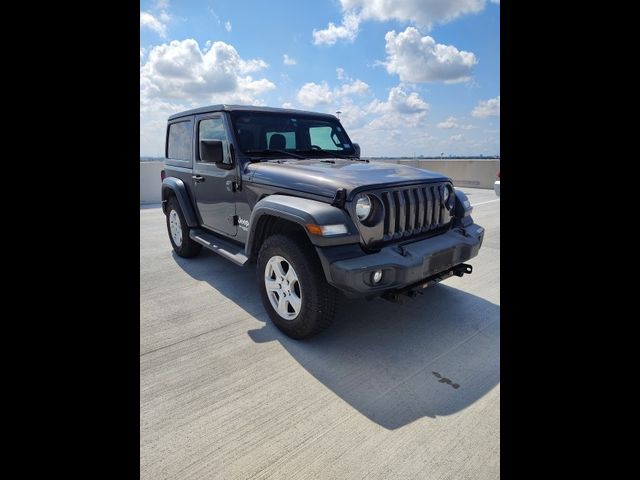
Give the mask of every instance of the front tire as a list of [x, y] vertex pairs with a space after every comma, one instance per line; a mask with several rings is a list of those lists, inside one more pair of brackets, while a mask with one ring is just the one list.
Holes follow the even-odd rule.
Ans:
[[166, 219], [168, 233], [173, 249], [177, 255], [184, 258], [188, 258], [196, 256], [202, 250], [202, 245], [192, 240], [189, 235], [190, 229], [186, 222], [179, 204], [173, 195], [168, 201]]
[[304, 235], [286, 235], [276, 234], [268, 238], [261, 247], [257, 261], [257, 274], [259, 287], [263, 304], [269, 316], [278, 329], [291, 338], [298, 339], [309, 338], [330, 326], [335, 315], [336, 290], [326, 282], [322, 268], [315, 252]]

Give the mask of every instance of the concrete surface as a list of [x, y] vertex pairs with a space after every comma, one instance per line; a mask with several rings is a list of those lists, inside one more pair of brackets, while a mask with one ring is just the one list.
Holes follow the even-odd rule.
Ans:
[[[500, 160], [467, 160], [463, 159], [445, 160], [383, 160], [390, 163], [398, 163], [440, 172], [451, 178], [455, 186], [481, 188], [493, 189], [497, 173], [500, 168]], [[140, 204], [160, 203], [161, 199], [160, 185], [161, 187], [160, 172], [164, 167], [162, 161], [156, 162], [151, 161], [147, 162], [140, 162]]]
[[161, 202], [161, 172], [164, 167], [164, 162], [147, 161], [149, 162], [140, 162], [140, 204], [152, 204]]
[[500, 414], [499, 359], [500, 326], [499, 269], [500, 201], [492, 190], [462, 188], [475, 206], [473, 218], [487, 229], [480, 255], [471, 261], [474, 274], [453, 278], [425, 291], [424, 295], [399, 306], [382, 300], [342, 300], [334, 326], [315, 338], [300, 342], [285, 337], [270, 323], [257, 295], [255, 266], [239, 267], [210, 252], [188, 260], [173, 256], [160, 208], [151, 207], [140, 209], [140, 256], [140, 458], [142, 479], [499, 479]]

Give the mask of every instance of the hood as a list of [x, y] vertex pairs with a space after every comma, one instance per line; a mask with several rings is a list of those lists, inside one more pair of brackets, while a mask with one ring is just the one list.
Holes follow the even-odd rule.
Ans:
[[348, 199], [360, 187], [371, 189], [393, 185], [403, 185], [450, 180], [445, 175], [431, 171], [403, 165], [376, 161], [372, 162], [339, 159], [311, 159], [307, 160], [281, 159], [279, 163], [273, 161], [248, 164], [247, 170], [251, 182], [255, 183], [296, 190], [333, 198], [338, 188], [345, 188]]

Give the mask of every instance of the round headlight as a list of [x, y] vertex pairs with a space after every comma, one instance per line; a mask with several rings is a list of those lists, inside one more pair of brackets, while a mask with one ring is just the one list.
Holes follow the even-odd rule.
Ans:
[[356, 202], [356, 213], [359, 220], [362, 221], [366, 220], [369, 216], [371, 212], [371, 207], [372, 207], [370, 198], [366, 195], [361, 195]]

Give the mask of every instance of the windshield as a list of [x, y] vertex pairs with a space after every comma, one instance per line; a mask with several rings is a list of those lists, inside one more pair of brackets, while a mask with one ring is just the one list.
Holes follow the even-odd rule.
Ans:
[[266, 153], [270, 150], [274, 151], [303, 152], [307, 155], [314, 155], [329, 156], [333, 154], [350, 156], [356, 153], [348, 136], [338, 121], [301, 115], [272, 113], [233, 111], [231, 115], [234, 130], [241, 150], [246, 153]]

